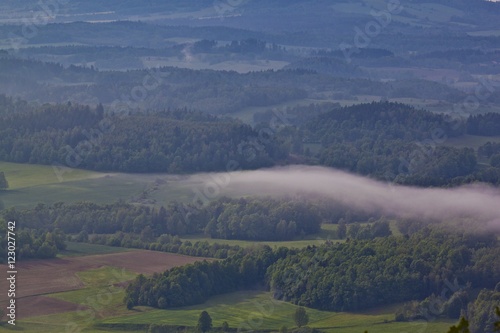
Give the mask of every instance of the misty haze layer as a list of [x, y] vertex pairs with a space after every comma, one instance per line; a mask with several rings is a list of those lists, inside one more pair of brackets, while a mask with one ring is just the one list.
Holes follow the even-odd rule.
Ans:
[[[486, 185], [473, 185], [450, 189], [434, 188], [436, 189], [396, 186], [329, 168], [305, 166], [293, 166], [291, 167], [277, 168], [253, 171], [235, 172], [228, 174], [219, 174], [210, 176], [214, 181], [218, 177], [225, 180], [228, 190], [237, 192], [244, 195], [286, 195], [301, 192], [315, 193], [323, 195], [354, 208], [370, 212], [372, 211], [390, 216], [396, 216], [408, 218], [441, 220], [461, 217], [465, 217], [484, 222], [496, 228], [500, 228], [500, 190]], [[223, 193], [225, 186], [220, 186]]]

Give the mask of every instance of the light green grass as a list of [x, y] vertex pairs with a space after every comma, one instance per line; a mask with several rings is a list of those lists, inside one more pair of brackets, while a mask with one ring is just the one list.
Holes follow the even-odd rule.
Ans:
[[[112, 285], [120, 280], [126, 280], [135, 274], [113, 268], [103, 268], [78, 273], [86, 285], [84, 289], [50, 295], [53, 297], [82, 305], [82, 310], [75, 312], [29, 318], [18, 323], [18, 327], [27, 332], [67, 332], [67, 327], [75, 327], [84, 332], [107, 332], [106, 326], [147, 325], [152, 323], [172, 325], [195, 326], [200, 312], [206, 310], [212, 316], [214, 327], [220, 327], [225, 320], [230, 327], [248, 330], [254, 329], [275, 330], [284, 325], [290, 328], [295, 326], [292, 319], [296, 306], [290, 303], [274, 300], [270, 292], [258, 291], [241, 291], [213, 297], [203, 304], [176, 309], [162, 310], [141, 306], [128, 311], [123, 304], [124, 289]], [[423, 323], [399, 323], [393, 322], [395, 306], [389, 306], [356, 313], [339, 313], [307, 309], [310, 319], [308, 326], [320, 329], [325, 332], [354, 333], [361, 333], [367, 330], [372, 333], [393, 333], [421, 331], [427, 333], [444, 333], [455, 322], [451, 320], [435, 320]], [[109, 331], [122, 332], [122, 330], [110, 329]], [[7, 332], [0, 327], [0, 332]]]
[[[125, 292], [123, 288], [115, 285], [132, 279], [138, 274], [114, 267], [104, 267], [102, 268], [84, 271], [76, 273], [85, 285], [82, 289], [71, 291], [51, 294], [47, 296], [81, 305], [77, 312], [71, 312], [28, 318], [17, 322], [16, 328], [24, 332], [34, 332], [46, 333], [66, 332], [105, 332], [102, 330], [98, 330], [91, 327], [96, 321], [110, 316], [125, 315], [129, 312], [123, 304], [123, 299]], [[11, 331], [0, 327], [0, 332], [9, 332]]]
[[127, 200], [136, 193], [140, 193], [144, 189], [144, 184], [140, 183], [127, 183], [100, 178], [98, 179], [91, 179], [65, 182], [54, 184], [41, 185], [14, 190], [10, 190], [0, 194], [0, 199], [3, 200], [5, 207], [31, 207], [39, 203], [52, 204], [56, 202], [65, 202], [67, 203], [79, 201], [89, 201], [103, 203], [111, 203], [120, 199]]
[[[111, 203], [121, 199], [128, 202], [159, 205], [171, 201], [192, 201], [193, 197], [192, 184], [184, 181], [185, 178], [163, 174], [106, 174], [89, 171], [74, 169], [63, 174], [63, 181], [60, 182], [51, 166], [34, 165], [0, 162], [0, 171], [4, 171], [9, 184], [9, 190], [0, 192], [0, 199], [6, 208], [13, 207], [33, 207], [38, 203], [51, 204], [58, 202], [64, 202], [89, 201], [101, 203]], [[166, 183], [155, 187], [155, 182], [158, 178], [167, 179]], [[146, 192], [146, 202], [141, 199]]]
[[124, 289], [116, 286], [117, 283], [132, 280], [137, 274], [124, 270], [113, 267], [104, 267], [97, 269], [84, 271], [77, 274], [85, 285], [83, 289], [53, 294], [49, 296], [69, 302], [81, 305], [87, 308], [86, 313], [93, 313], [98, 317], [103, 317], [107, 315], [115, 315], [119, 313], [123, 313], [125, 309], [123, 303]]
[[[295, 326], [291, 316], [297, 307], [290, 303], [274, 300], [269, 292], [245, 291], [214, 297], [202, 305], [192, 306], [174, 310], [162, 310], [140, 307], [131, 311], [132, 315], [102, 320], [106, 324], [147, 324], [151, 323], [177, 325], [194, 326], [201, 311], [205, 310], [212, 316], [214, 327], [220, 327], [224, 321], [228, 321], [229, 327], [247, 329], [273, 329], [277, 330], [284, 325], [290, 328]], [[322, 329], [328, 332], [337, 332], [341, 333], [354, 332], [362, 333], [365, 329], [371, 332], [382, 332], [386, 333], [410, 331], [417, 326], [407, 323], [392, 323], [394, 316], [391, 311], [374, 315], [370, 314], [350, 313], [337, 313], [307, 309], [310, 319], [309, 326]], [[428, 322], [425, 332], [431, 333], [444, 333], [451, 324], [450, 322]]]
[[[58, 178], [57, 175], [52, 166], [13, 163], [5, 162], [0, 162], [0, 171], [3, 171], [9, 184], [9, 189], [15, 190], [35, 186], [51, 184], [57, 184], [61, 182]], [[62, 176], [62, 182], [86, 179], [100, 176], [101, 174], [95, 172], [78, 169], [68, 169]]]

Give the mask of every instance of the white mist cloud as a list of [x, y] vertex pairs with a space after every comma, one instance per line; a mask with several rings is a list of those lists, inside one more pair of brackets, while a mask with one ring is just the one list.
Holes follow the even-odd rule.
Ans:
[[465, 217], [486, 223], [490, 226], [500, 229], [500, 189], [485, 185], [473, 185], [450, 189], [438, 188], [423, 188], [400, 186], [392, 186], [388, 184], [337, 170], [322, 167], [300, 166], [287, 167], [250, 171], [235, 172], [228, 174], [221, 175], [229, 184], [222, 189], [222, 193], [227, 191], [245, 195], [285, 195], [300, 192], [307, 192], [320, 194], [357, 209], [391, 215], [421, 219], [435, 219], [439, 220], [460, 217]]

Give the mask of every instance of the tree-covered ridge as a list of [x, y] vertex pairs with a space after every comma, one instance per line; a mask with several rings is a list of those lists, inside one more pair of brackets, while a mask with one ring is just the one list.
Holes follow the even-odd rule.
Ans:
[[[464, 97], [464, 93], [440, 83], [421, 80], [404, 80], [386, 83], [360, 78], [339, 78], [306, 69], [293, 69], [271, 70], [241, 74], [233, 71], [196, 70], [165, 66], [152, 69], [117, 71], [103, 71], [72, 65], [66, 68], [58, 64], [22, 59], [11, 56], [0, 57], [0, 92], [30, 100], [36, 100], [40, 102], [64, 103], [69, 100], [76, 103], [112, 105], [115, 101], [124, 102], [146, 109], [185, 108], [220, 114], [228, 114], [236, 112], [246, 107], [274, 106], [282, 103], [305, 98], [316, 98], [320, 96], [329, 96], [333, 93], [351, 98], [357, 95], [373, 95], [395, 98], [402, 97], [438, 99], [456, 103]], [[58, 77], [57, 82], [46, 78]]]
[[269, 269], [267, 276], [270, 287], [276, 297], [301, 305], [329, 311], [351, 311], [386, 304], [423, 298], [433, 293], [439, 293], [447, 282], [458, 279], [464, 283], [470, 283], [475, 288], [493, 288], [500, 277], [500, 271], [490, 253], [499, 253], [499, 244], [494, 236], [449, 233], [426, 228], [408, 238], [386, 237], [367, 242], [357, 241], [304, 250], [296, 255], [288, 257], [278, 262]]
[[[455, 137], [464, 134], [464, 129], [461, 123], [442, 115], [419, 109], [401, 103], [387, 102], [373, 102], [368, 104], [361, 104], [335, 109], [321, 115], [307, 123], [304, 127], [309, 130], [314, 139], [320, 140], [325, 144], [346, 141], [354, 141], [369, 135], [378, 139], [409, 141], [429, 139], [435, 130], [439, 129], [448, 137]], [[349, 136], [344, 132], [349, 129]]]
[[483, 116], [472, 116], [466, 119], [456, 119], [448, 116], [417, 109], [400, 103], [380, 102], [333, 109], [332, 111], [321, 114], [301, 127], [302, 132], [285, 135], [292, 137], [301, 136], [309, 142], [321, 144], [321, 148], [314, 156], [321, 164], [407, 185], [432, 186], [455, 185], [477, 181], [482, 181], [496, 184], [500, 183], [500, 171], [495, 162], [488, 166], [478, 166], [476, 152], [469, 148], [457, 148], [447, 145], [447, 139], [470, 134], [491, 135], [500, 122], [494, 114], [487, 114]]
[[[469, 148], [457, 148], [449, 145], [446, 140], [467, 134], [494, 135], [500, 123], [500, 118], [494, 114], [472, 116], [467, 119], [456, 119], [397, 103], [383, 102], [357, 105], [341, 108], [329, 103], [330, 111], [315, 105], [293, 109], [290, 113], [278, 115], [268, 111], [257, 115], [258, 125], [254, 128], [238, 121], [183, 109], [157, 112], [132, 112], [127, 115], [105, 111], [101, 104], [94, 107], [66, 104], [21, 107], [22, 103], [3, 98], [4, 113], [0, 112], [0, 160], [23, 163], [54, 164], [103, 171], [180, 173], [210, 171], [230, 171], [236, 169], [251, 169], [291, 163], [317, 164], [338, 168], [383, 180], [407, 185], [430, 186], [451, 186], [475, 182], [500, 183], [500, 156], [495, 144], [484, 145], [477, 152]], [[306, 146], [313, 144], [318, 148], [312, 151]], [[273, 77], [273, 73], [261, 73], [260, 75]], [[482, 162], [484, 156], [488, 163]]]
[[56, 105], [44, 107], [39, 110], [21, 114], [15, 113], [0, 117], [0, 160], [24, 163], [51, 164], [57, 163], [68, 166], [97, 170], [136, 172], [167, 172], [180, 173], [202, 171], [227, 171], [228, 161], [235, 161], [239, 168], [248, 169], [273, 165], [274, 161], [287, 156], [276, 141], [267, 142], [249, 159], [242, 153], [249, 142], [258, 141], [258, 133], [249, 126], [233, 120], [216, 118], [211, 116], [185, 110], [160, 112], [153, 115], [133, 114], [126, 116], [104, 115], [102, 106], [92, 109], [87, 106]]

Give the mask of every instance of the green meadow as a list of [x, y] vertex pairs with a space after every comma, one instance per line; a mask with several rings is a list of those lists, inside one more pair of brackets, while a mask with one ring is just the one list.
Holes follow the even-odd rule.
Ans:
[[[220, 327], [226, 320], [231, 328], [239, 328], [245, 331], [254, 330], [277, 331], [283, 326], [290, 328], [295, 328], [292, 316], [297, 306], [289, 303], [275, 300], [270, 293], [263, 291], [243, 291], [217, 296], [212, 298], [203, 304], [171, 310], [162, 310], [145, 307], [138, 307], [128, 311], [122, 303], [124, 291], [120, 288], [101, 285], [103, 281], [93, 278], [96, 285], [77, 291], [55, 294], [52, 297], [87, 305], [88, 309], [79, 313], [69, 313], [31, 318], [20, 323], [20, 329], [38, 326], [38, 332], [60, 332], [59, 329], [71, 326], [77, 327], [83, 332], [145, 332], [148, 325], [153, 323], [166, 325], [194, 327], [201, 311], [205, 310], [212, 316], [214, 328]], [[388, 307], [360, 313], [338, 313], [306, 309], [310, 319], [308, 326], [312, 328], [319, 328], [324, 332], [355, 333], [361, 333], [366, 330], [376, 333], [395, 333], [420, 331], [428, 333], [444, 333], [454, 322], [449, 320], [431, 320], [427, 322], [402, 323], [394, 322], [393, 307]], [[93, 301], [101, 295], [105, 302], [101, 303]], [[92, 271], [88, 274], [94, 274], [99, 272]]]

